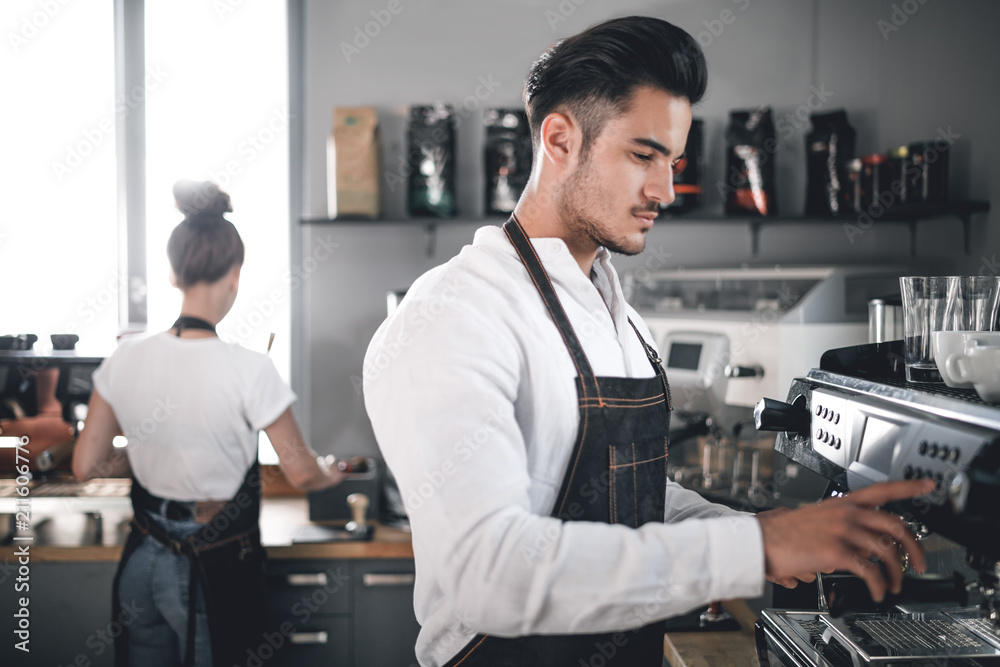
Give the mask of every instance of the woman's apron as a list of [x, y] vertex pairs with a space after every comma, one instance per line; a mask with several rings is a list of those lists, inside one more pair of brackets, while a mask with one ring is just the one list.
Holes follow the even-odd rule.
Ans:
[[[644, 341], [633, 323], [629, 320], [656, 374], [649, 378], [595, 377], [587, 358], [538, 256], [517, 219], [513, 217], [502, 227], [528, 271], [562, 337], [577, 370], [576, 385], [580, 420], [576, 442], [551, 515], [564, 521], [589, 521], [638, 527], [648, 522], [664, 521], [669, 418], [672, 408], [666, 375], [655, 351]], [[634, 629], [622, 628], [620, 632], [588, 634], [527, 636], [508, 639], [478, 634], [445, 667], [470, 667], [577, 667], [592, 665], [640, 667], [660, 667], [663, 663], [665, 622], [659, 621]]]
[[[238, 492], [197, 532], [183, 540], [172, 539], [148, 515], [163, 506], [164, 500], [149, 493], [133, 478], [131, 494], [134, 516], [113, 585], [113, 618], [119, 618], [120, 606], [118, 591], [120, 578], [128, 559], [147, 535], [165, 545], [175, 554], [182, 554], [190, 558], [190, 573], [187, 642], [184, 652], [184, 666], [192, 665], [194, 660], [196, 582], [200, 581], [206, 603], [213, 664], [217, 667], [231, 667], [245, 660], [248, 648], [261, 644], [266, 622], [265, 552], [260, 541], [259, 525], [261, 480], [259, 463], [255, 462], [248, 470]], [[116, 667], [126, 667], [128, 663], [128, 628], [116, 640]]]

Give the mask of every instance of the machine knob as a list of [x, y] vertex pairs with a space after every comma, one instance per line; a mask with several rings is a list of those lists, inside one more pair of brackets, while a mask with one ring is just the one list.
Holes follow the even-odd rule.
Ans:
[[724, 370], [724, 375], [729, 378], [760, 378], [764, 377], [764, 368], [758, 365], [750, 366], [741, 366], [727, 365]]
[[790, 404], [773, 399], [763, 398], [755, 405], [754, 418], [757, 430], [762, 431], [775, 431], [796, 432], [803, 435], [808, 435], [810, 428], [811, 416], [804, 405], [797, 402]]

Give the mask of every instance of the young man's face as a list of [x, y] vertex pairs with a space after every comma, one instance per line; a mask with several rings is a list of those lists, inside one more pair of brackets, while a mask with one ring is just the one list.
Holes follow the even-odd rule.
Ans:
[[629, 110], [607, 121], [583, 160], [564, 182], [559, 199], [561, 220], [577, 243], [602, 245], [614, 252], [633, 255], [643, 251], [646, 234], [652, 226], [660, 204], [668, 204], [674, 200], [673, 169], [684, 151], [691, 120], [691, 108], [687, 99], [650, 87], [639, 87], [633, 94]]

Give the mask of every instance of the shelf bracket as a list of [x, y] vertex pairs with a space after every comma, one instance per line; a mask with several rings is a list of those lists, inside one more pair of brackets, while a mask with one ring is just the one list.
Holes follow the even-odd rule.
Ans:
[[749, 224], [751, 236], [751, 256], [754, 258], [758, 258], [759, 254], [759, 240], [761, 227], [761, 223], [756, 221], [751, 220]]
[[426, 251], [429, 258], [434, 256], [436, 248], [436, 241], [437, 223], [428, 223], [425, 230], [427, 241]]
[[971, 235], [971, 213], [967, 213], [958, 217], [962, 220], [963, 227], [964, 249], [966, 257], [971, 254], [971, 243], [970, 239]]

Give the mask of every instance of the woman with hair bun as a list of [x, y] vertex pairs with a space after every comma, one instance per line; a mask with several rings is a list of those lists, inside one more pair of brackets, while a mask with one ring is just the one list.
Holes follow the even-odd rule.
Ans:
[[[114, 618], [126, 603], [138, 616], [116, 640], [116, 664], [149, 667], [181, 664], [202, 667], [239, 664], [260, 641], [265, 628], [264, 554], [258, 527], [261, 484], [257, 459], [257, 432], [263, 428], [277, 451], [283, 473], [292, 484], [309, 491], [336, 485], [343, 477], [332, 457], [318, 457], [304, 440], [290, 407], [296, 398], [266, 355], [219, 340], [214, 328], [231, 309], [237, 295], [245, 248], [239, 234], [224, 214], [233, 210], [228, 195], [212, 183], [182, 180], [173, 187], [176, 206], [186, 217], [172, 232], [167, 246], [172, 282], [184, 294], [180, 315], [169, 331], [124, 341], [93, 375], [94, 385], [87, 420], [74, 451], [73, 470], [78, 480], [131, 474], [134, 517], [114, 582]], [[115, 451], [111, 440], [121, 432], [129, 438], [125, 457]]]

